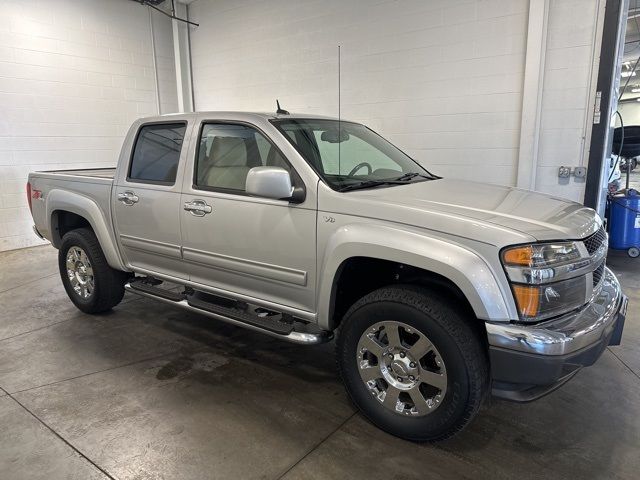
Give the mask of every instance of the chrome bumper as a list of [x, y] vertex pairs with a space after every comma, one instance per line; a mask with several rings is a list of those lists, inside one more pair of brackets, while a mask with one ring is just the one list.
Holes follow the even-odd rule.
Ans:
[[486, 322], [486, 329], [490, 346], [532, 354], [553, 356], [570, 354], [596, 343], [609, 336], [616, 326], [616, 321], [621, 310], [626, 310], [626, 298], [623, 294], [619, 283], [614, 274], [606, 267], [600, 292], [594, 297], [592, 301], [580, 310], [556, 319], [530, 326], [505, 323], [496, 323]]
[[627, 301], [614, 274], [606, 268], [601, 287], [590, 303], [578, 311], [537, 325], [523, 325], [486, 323], [488, 337], [493, 395], [504, 399], [521, 402], [534, 400], [554, 390], [570, 379], [582, 368], [593, 364], [602, 354], [608, 345], [619, 344], [624, 326]]

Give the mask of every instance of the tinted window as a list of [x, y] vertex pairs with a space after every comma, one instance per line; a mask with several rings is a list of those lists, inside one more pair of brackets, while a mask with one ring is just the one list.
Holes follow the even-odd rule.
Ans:
[[195, 186], [229, 190], [244, 191], [248, 172], [251, 168], [265, 165], [282, 167], [290, 170], [289, 166], [280, 153], [260, 132], [250, 126], [229, 124], [205, 124], [202, 129], [198, 153]]
[[128, 179], [168, 184], [175, 183], [180, 154], [186, 128], [184, 123], [178, 124], [161, 124], [144, 126], [140, 129], [134, 150]]

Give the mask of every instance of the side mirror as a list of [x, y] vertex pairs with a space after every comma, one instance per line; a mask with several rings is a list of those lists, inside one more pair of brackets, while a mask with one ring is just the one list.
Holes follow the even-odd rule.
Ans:
[[270, 166], [253, 167], [249, 171], [246, 178], [246, 193], [252, 195], [274, 199], [285, 199], [290, 200], [294, 195], [294, 190], [289, 172], [283, 168]]

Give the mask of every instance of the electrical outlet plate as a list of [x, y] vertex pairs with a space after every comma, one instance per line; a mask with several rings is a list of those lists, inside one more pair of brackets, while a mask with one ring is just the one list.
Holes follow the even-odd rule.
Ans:
[[564, 166], [560, 166], [558, 172], [558, 176], [561, 178], [566, 178], [570, 177], [571, 173], [571, 168], [569, 167]]
[[585, 167], [575, 167], [574, 172], [574, 176], [577, 178], [585, 178], [586, 176], [587, 168]]

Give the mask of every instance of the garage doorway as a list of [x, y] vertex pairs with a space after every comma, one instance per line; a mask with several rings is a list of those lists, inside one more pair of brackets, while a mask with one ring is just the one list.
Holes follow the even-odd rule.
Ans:
[[[640, 36], [636, 41], [632, 54], [625, 37], [629, 24], [628, 20], [635, 24], [638, 0], [607, 0], [606, 5], [594, 108], [592, 132], [585, 190], [584, 204], [595, 209], [603, 218], [605, 209], [610, 175], [613, 166], [611, 159], [615, 122], [614, 117], [618, 117], [618, 103], [621, 86], [624, 87], [627, 79], [637, 77], [638, 73], [625, 66], [625, 51], [634, 57], [634, 64], [640, 53]], [[628, 82], [627, 86], [630, 90], [630, 85], [636, 82]]]

